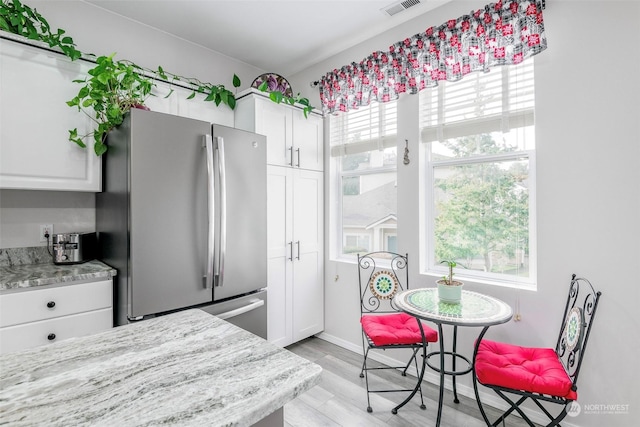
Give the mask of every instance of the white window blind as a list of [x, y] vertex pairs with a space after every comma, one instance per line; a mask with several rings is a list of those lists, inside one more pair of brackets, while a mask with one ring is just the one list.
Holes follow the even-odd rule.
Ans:
[[397, 122], [397, 103], [392, 101], [387, 103], [373, 103], [366, 107], [335, 115], [330, 116], [330, 141], [332, 157], [343, 156], [388, 148], [396, 146]]
[[534, 121], [534, 98], [533, 61], [529, 60], [517, 66], [497, 67], [486, 73], [473, 73], [456, 82], [441, 82], [438, 87], [424, 90], [420, 93], [420, 125], [422, 142], [440, 141], [470, 135], [501, 131], [505, 133], [512, 129], [533, 125]]

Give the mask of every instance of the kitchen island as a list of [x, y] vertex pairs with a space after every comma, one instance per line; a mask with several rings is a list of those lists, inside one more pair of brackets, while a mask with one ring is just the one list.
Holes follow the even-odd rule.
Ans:
[[0, 356], [0, 423], [15, 426], [39, 425], [56, 426], [84, 425], [99, 426], [179, 425], [200, 426], [249, 426], [265, 418], [281, 420], [283, 405], [310, 388], [319, 380], [321, 370], [319, 366], [201, 310], [192, 309], [116, 328], [94, 335], [70, 339], [51, 345]]

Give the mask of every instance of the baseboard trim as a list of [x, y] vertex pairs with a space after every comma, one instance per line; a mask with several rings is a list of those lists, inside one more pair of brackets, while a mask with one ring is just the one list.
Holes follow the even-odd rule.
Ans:
[[[356, 345], [351, 342], [327, 333], [323, 332], [316, 335], [316, 337], [358, 354], [363, 355], [363, 350], [361, 345]], [[479, 393], [483, 403], [498, 409], [505, 410], [509, 408], [507, 404], [496, 396], [479, 390]], [[534, 422], [541, 425], [547, 425], [549, 420], [542, 412], [533, 410], [529, 408], [522, 408], [526, 414]], [[391, 357], [383, 355], [378, 352], [370, 352], [369, 357], [376, 361], [390, 366], [403, 364], [404, 362], [396, 360]], [[473, 388], [465, 385], [457, 384], [457, 391], [459, 395], [475, 400], [475, 394]], [[439, 385], [439, 375], [432, 371], [426, 371], [423, 379], [428, 382], [437, 386]], [[445, 378], [445, 388], [450, 391], [452, 390], [452, 383], [450, 378]], [[565, 417], [562, 424], [568, 427], [580, 427], [567, 421]], [[406, 373], [415, 377], [415, 374], [408, 372]], [[519, 416], [517, 413], [513, 415]]]

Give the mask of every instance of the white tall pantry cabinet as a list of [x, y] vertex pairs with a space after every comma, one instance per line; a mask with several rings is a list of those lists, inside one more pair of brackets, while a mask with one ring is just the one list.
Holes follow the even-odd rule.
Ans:
[[324, 329], [323, 242], [323, 120], [318, 114], [311, 114], [306, 119], [301, 108], [275, 103], [259, 93], [253, 92], [238, 97], [235, 120], [235, 127], [267, 136], [268, 266], [268, 340], [276, 345], [285, 346], [320, 332]]

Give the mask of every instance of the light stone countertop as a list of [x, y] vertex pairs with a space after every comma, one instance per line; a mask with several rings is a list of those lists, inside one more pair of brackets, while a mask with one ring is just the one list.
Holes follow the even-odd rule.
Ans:
[[180, 312], [116, 328], [94, 335], [62, 341], [54, 344], [0, 356], [0, 423], [15, 426], [45, 425], [50, 426], [135, 426], [176, 425], [185, 426], [249, 426], [274, 412], [319, 381], [321, 367], [203, 311], [195, 309]]
[[0, 267], [0, 291], [29, 288], [74, 281], [79, 280], [90, 280], [104, 278], [110, 278], [116, 275], [116, 270], [109, 266], [97, 260], [93, 260], [80, 264], [58, 265], [51, 263], [30, 264], [7, 266]]

